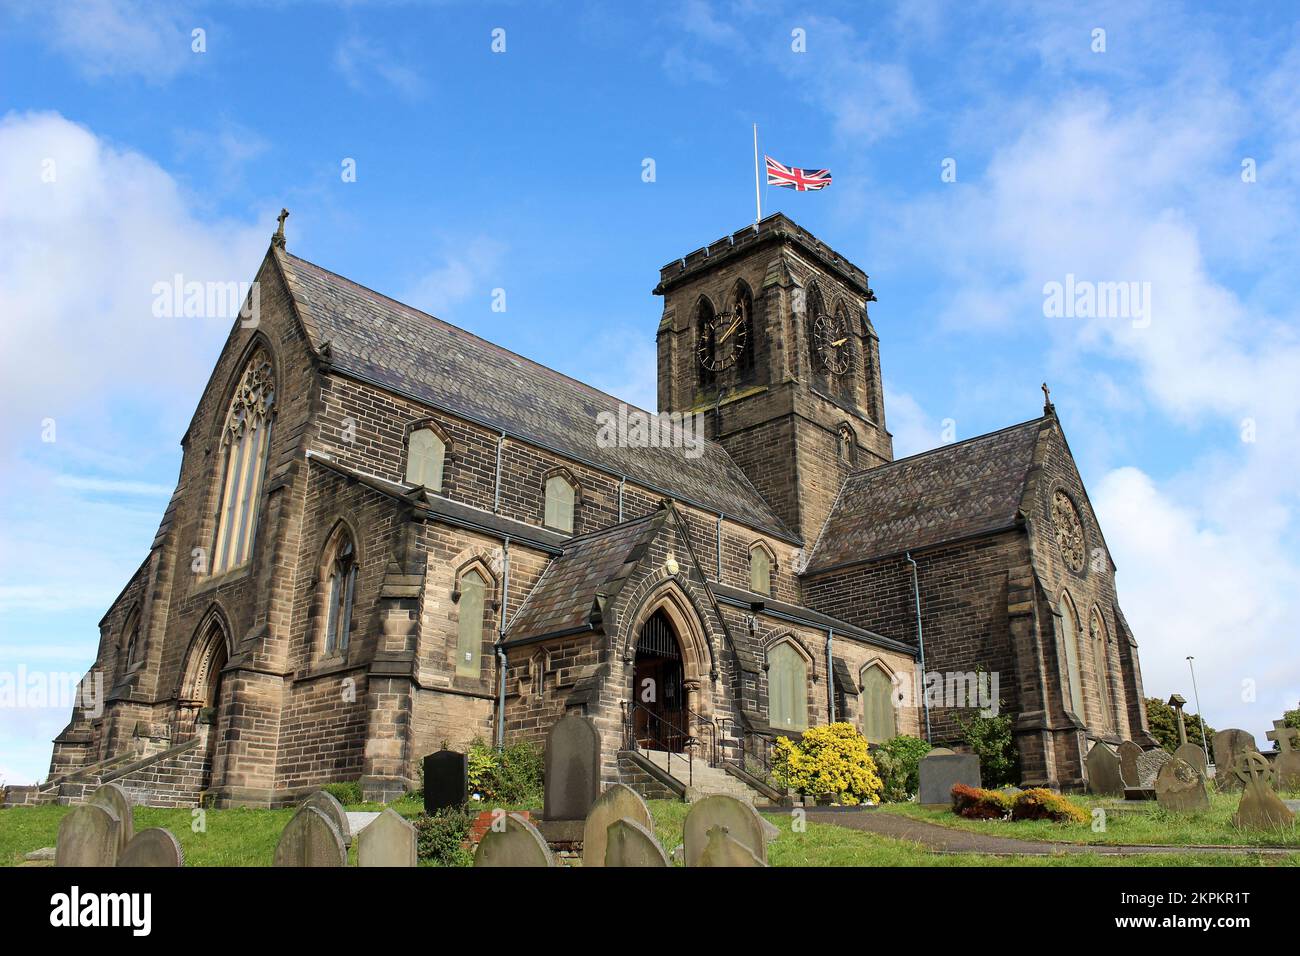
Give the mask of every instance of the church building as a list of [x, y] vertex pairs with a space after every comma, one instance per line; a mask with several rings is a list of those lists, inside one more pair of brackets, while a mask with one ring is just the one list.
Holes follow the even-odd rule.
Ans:
[[[664, 265], [654, 291], [664, 306], [657, 333], [659, 415], [646, 412], [289, 253], [281, 224], [257, 273], [257, 321], [236, 320], [183, 438], [180, 474], [151, 548], [101, 622], [93, 675], [103, 676], [103, 706], [79, 706], [55, 742], [49, 777], [29, 798], [74, 800], [84, 783], [116, 778], [143, 804], [283, 806], [328, 782], [359, 781], [367, 799], [389, 799], [418, 785], [421, 758], [446, 746], [542, 739], [566, 713], [587, 714], [600, 729], [603, 783], [625, 781], [648, 793], [683, 792], [689, 779], [716, 770], [761, 794], [772, 740], [833, 720], [852, 722], [874, 743], [905, 733], [959, 745], [959, 721], [991, 702], [952, 692], [992, 684], [1000, 711], [1012, 713], [1023, 784], [1076, 790], [1085, 784], [1084, 755], [1095, 740], [1148, 739], [1137, 647], [1116, 599], [1114, 566], [1052, 403], [1032, 420], [896, 461], [886, 421], [879, 341], [868, 311], [875, 297], [863, 271], [780, 213]], [[645, 442], [647, 420], [672, 441]]]

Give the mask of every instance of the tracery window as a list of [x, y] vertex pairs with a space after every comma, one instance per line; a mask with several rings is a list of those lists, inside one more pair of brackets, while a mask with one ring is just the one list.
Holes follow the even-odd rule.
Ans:
[[250, 558], [270, 441], [272, 411], [275, 395], [275, 386], [270, 356], [262, 349], [258, 349], [247, 364], [234, 393], [221, 434], [221, 441], [225, 462], [217, 513], [212, 572], [218, 574], [245, 564]]

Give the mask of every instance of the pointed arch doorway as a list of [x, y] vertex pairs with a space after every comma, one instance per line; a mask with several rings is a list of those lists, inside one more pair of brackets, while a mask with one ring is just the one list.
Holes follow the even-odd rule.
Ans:
[[215, 775], [218, 738], [219, 714], [222, 698], [223, 672], [229, 660], [229, 645], [226, 628], [220, 614], [211, 614], [200, 629], [198, 638], [193, 645], [185, 669], [177, 707], [177, 734], [182, 737], [194, 735], [202, 738], [205, 761], [203, 789], [209, 788]]
[[680, 753], [684, 750], [689, 736], [689, 712], [682, 650], [674, 629], [666, 613], [661, 608], [648, 617], [638, 632], [633, 668], [634, 728], [638, 746], [648, 749]]

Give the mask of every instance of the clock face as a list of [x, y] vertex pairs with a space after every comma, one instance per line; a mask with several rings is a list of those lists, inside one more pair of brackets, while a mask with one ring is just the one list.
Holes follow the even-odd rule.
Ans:
[[733, 366], [747, 345], [747, 325], [743, 311], [739, 309], [731, 313], [721, 313], [701, 325], [699, 339], [697, 343], [697, 360], [704, 369], [714, 372]]
[[848, 329], [842, 315], [832, 316], [822, 314], [814, 320], [814, 343], [817, 354], [824, 368], [833, 374], [839, 375], [848, 370], [850, 357]]
[[1081, 521], [1073, 502], [1064, 491], [1058, 490], [1053, 497], [1051, 512], [1052, 521], [1055, 528], [1057, 541], [1067, 566], [1076, 573], [1081, 572], [1085, 561], [1085, 545]]

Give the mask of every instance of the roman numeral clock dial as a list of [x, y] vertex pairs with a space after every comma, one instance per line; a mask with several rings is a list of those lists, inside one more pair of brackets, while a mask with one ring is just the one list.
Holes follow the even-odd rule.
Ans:
[[702, 325], [696, 351], [699, 364], [708, 371], [715, 372], [728, 368], [736, 363], [747, 344], [747, 331], [743, 311], [738, 309], [734, 312], [720, 313]]
[[848, 345], [849, 335], [843, 315], [834, 316], [818, 315], [814, 323], [814, 342], [817, 353], [825, 369], [836, 376], [848, 371], [850, 356]]

